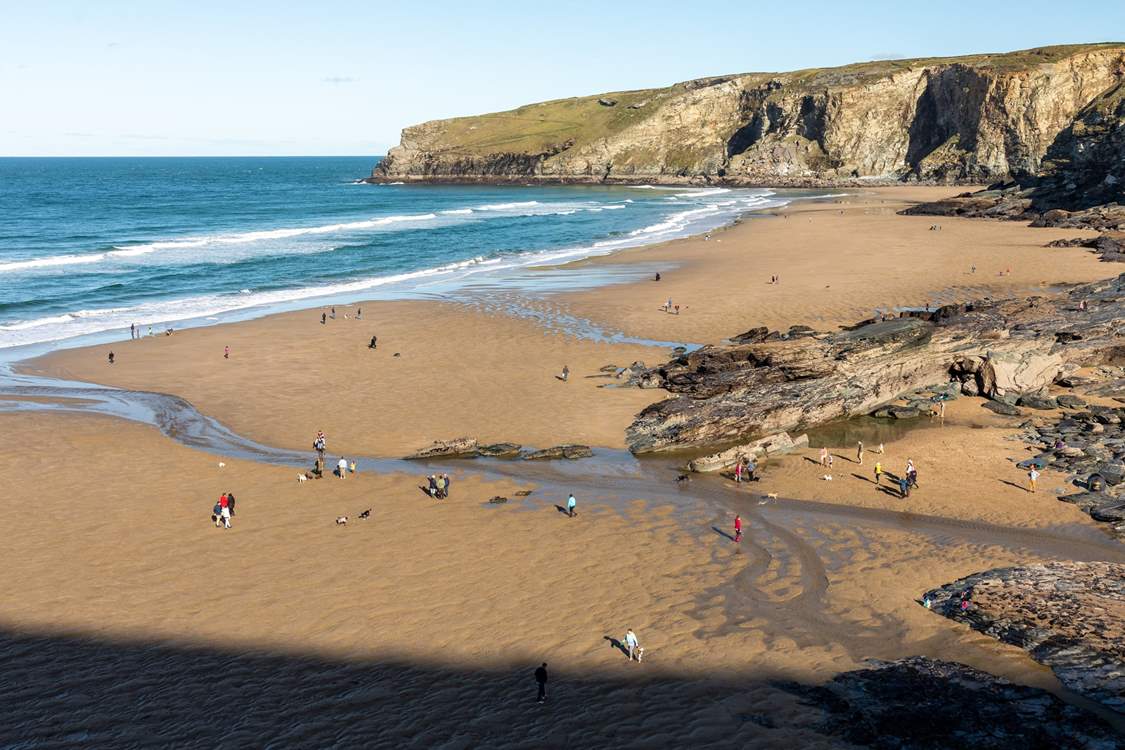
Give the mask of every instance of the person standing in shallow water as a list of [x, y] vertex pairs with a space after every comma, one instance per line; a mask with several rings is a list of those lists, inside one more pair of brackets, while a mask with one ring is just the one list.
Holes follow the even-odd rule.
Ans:
[[547, 663], [545, 662], [535, 670], [534, 674], [537, 685], [537, 703], [544, 703], [546, 696], [546, 685], [548, 680], [547, 667]]
[[568, 497], [567, 502], [567, 508], [568, 516], [572, 518], [576, 516], [576, 500], [575, 496], [571, 493]]

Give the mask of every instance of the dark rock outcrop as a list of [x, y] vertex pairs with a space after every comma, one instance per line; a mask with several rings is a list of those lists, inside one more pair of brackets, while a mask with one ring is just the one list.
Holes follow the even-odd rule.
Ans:
[[934, 611], [1008, 643], [1026, 649], [1034, 659], [1050, 667], [1065, 686], [1116, 711], [1125, 713], [1125, 565], [1103, 562], [1060, 562], [1017, 568], [1006, 568], [975, 574], [924, 594]]
[[405, 460], [422, 460], [452, 458], [472, 458], [479, 455], [479, 447], [476, 438], [463, 437], [454, 439], [435, 441], [428, 447], [417, 451], [404, 457]]
[[790, 685], [785, 688], [801, 696], [811, 709], [821, 709], [827, 716], [819, 730], [856, 746], [888, 750], [945, 750], [951, 748], [972, 748], [976, 750], [1009, 750], [1013, 748], [1066, 748], [1102, 750], [1118, 747], [1120, 739], [1104, 722], [1092, 714], [1067, 704], [1042, 689], [1019, 685], [962, 664], [912, 657], [891, 662], [874, 662], [871, 668], [842, 673], [820, 688]]
[[562, 459], [573, 460], [591, 457], [593, 453], [592, 449], [587, 446], [583, 445], [568, 444], [524, 453], [520, 456], [525, 460], [539, 460]]
[[[833, 420], [867, 414], [935, 383], [950, 383], [952, 395], [971, 382], [973, 391], [1011, 405], [1023, 394], [1038, 394], [1063, 373], [1081, 365], [1094, 365], [1125, 358], [1125, 341], [1119, 333], [1125, 318], [1125, 275], [1114, 279], [1072, 288], [1065, 297], [981, 301], [937, 310], [922, 316], [870, 322], [844, 332], [789, 337], [753, 329], [726, 344], [707, 346], [637, 375], [632, 382], [643, 387], [663, 387], [675, 396], [645, 408], [627, 430], [627, 445], [636, 453], [729, 444], [779, 432], [794, 432]], [[1057, 336], [1066, 331], [1081, 332], [1079, 337]], [[1079, 301], [1086, 301], [1089, 309], [1081, 311]]]

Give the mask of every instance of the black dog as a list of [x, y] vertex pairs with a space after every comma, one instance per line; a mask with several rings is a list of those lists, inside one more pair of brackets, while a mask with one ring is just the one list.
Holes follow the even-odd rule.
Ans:
[[367, 509], [360, 514], [358, 516], [359, 519], [368, 519], [371, 513], [371, 509]]

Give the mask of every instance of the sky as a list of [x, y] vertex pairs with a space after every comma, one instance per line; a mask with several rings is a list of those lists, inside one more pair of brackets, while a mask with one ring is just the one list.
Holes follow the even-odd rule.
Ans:
[[985, 2], [971, 4], [892, 2], [800, 2], [613, 0], [598, 2], [341, 2], [295, 3], [244, 1], [145, 2], [0, 0], [0, 156], [219, 155], [377, 155], [397, 143], [402, 127], [432, 119], [502, 110], [539, 100], [657, 86], [708, 75], [830, 66], [881, 58], [952, 55], [1114, 39], [1125, 37], [1125, 2]]

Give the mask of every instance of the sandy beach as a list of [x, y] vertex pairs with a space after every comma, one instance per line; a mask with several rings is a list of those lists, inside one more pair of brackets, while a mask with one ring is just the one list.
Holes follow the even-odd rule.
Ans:
[[[1047, 559], [1125, 559], [1085, 514], [1055, 498], [1066, 478], [1045, 471], [1038, 494], [1028, 493], [1014, 461], [1029, 456], [1024, 444], [1008, 440], [1017, 421], [982, 410], [980, 398], [952, 401], [943, 423], [925, 421], [857, 464], [852, 445], [834, 445], [834, 481], [824, 481], [816, 447], [766, 463], [760, 482], [741, 488], [714, 476], [675, 486], [675, 467], [643, 462], [600, 482], [581, 480], [577, 461], [541, 483], [487, 475], [487, 465], [459, 462], [451, 499], [437, 504], [419, 488], [423, 475], [369, 473], [298, 483], [295, 470], [212, 455], [185, 447], [144, 426], [90, 415], [2, 412], [4, 466], [26, 459], [34, 469], [11, 477], [0, 583], [19, 594], [0, 605], [5, 637], [23, 655], [46, 650], [45, 662], [24, 655], [13, 666], [16, 679], [34, 685], [63, 670], [85, 672], [85, 689], [60, 697], [29, 687], [45, 705], [81, 719], [96, 712], [89, 696], [115, 689], [114, 657], [175, 683], [152, 688], [160, 707], [184, 714], [167, 736], [300, 741], [338, 723], [340, 741], [429, 746], [837, 746], [815, 729], [820, 714], [779, 685], [787, 680], [814, 685], [866, 662], [918, 654], [963, 662], [1018, 682], [1062, 693], [1053, 675], [1022, 652], [919, 607], [921, 592], [979, 570]], [[337, 317], [321, 325], [319, 309], [50, 354], [23, 365], [24, 371], [180, 396], [235, 431], [269, 445], [306, 451], [318, 428], [329, 434], [329, 455], [401, 456], [434, 440], [464, 436], [540, 447], [572, 442], [619, 450], [632, 417], [664, 392], [616, 387], [600, 368], [666, 360], [668, 348], [593, 342], [492, 310], [487, 300], [476, 306], [431, 300], [337, 305]], [[1013, 223], [896, 216], [906, 203], [960, 191], [948, 188], [898, 188], [791, 206], [711, 235], [584, 262], [668, 264], [662, 282], [642, 281], [530, 301], [630, 335], [664, 341], [711, 342], [756, 326], [810, 325], [825, 330], [869, 316], [876, 307], [913, 306], [995, 294], [1047, 293], [1051, 285], [1109, 277], [1116, 271], [1082, 249], [1045, 249], [1046, 242], [1082, 232], [1032, 229]], [[218, 679], [218, 691], [250, 689], [272, 697], [252, 708], [236, 728], [200, 727], [218, 698], [205, 687]], [[876, 459], [898, 472], [909, 457], [918, 465], [920, 488], [905, 502], [870, 481]], [[533, 715], [531, 670], [543, 660], [552, 664], [552, 712]], [[207, 516], [225, 490], [239, 497], [232, 530], [216, 529]], [[273, 725], [270, 713], [290, 691], [306, 701], [296, 724]], [[646, 648], [646, 662], [633, 665], [613, 644], [631, 626]], [[558, 511], [574, 475], [580, 515], [572, 520]], [[735, 513], [748, 524], [742, 544], [730, 538]], [[683, 306], [678, 317], [656, 309], [668, 296]], [[37, 721], [31, 701], [21, 700], [20, 721]]]

